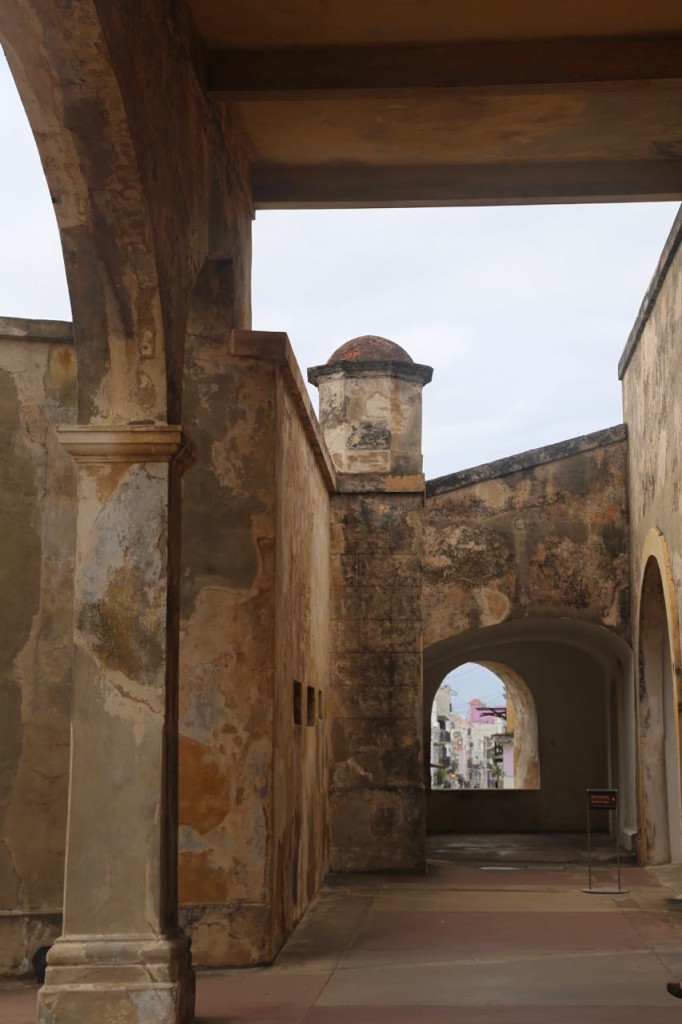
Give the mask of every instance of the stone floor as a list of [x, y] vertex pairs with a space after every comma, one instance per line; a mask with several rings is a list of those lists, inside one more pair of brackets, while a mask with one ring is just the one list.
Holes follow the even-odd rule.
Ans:
[[[675, 898], [682, 885], [680, 869], [646, 869], [623, 865], [623, 894], [584, 894], [587, 877], [582, 840], [515, 837], [433, 837], [428, 876], [333, 876], [272, 968], [203, 973], [198, 977], [197, 1016], [205, 1024], [466, 1024], [656, 1024], [682, 1020], [682, 1003], [666, 995], [665, 980], [682, 977], [682, 903]], [[0, 988], [0, 1023], [34, 1024], [36, 986], [8, 982]], [[608, 844], [601, 843], [593, 881], [600, 888], [615, 888], [616, 869], [609, 861]]]

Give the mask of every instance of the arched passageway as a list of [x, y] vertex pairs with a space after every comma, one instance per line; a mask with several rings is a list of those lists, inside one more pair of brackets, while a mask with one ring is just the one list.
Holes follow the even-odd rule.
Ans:
[[646, 563], [641, 595], [639, 630], [639, 671], [641, 792], [643, 829], [642, 855], [650, 863], [679, 862], [682, 858], [680, 806], [680, 771], [678, 701], [674, 679], [669, 622], [660, 567], [653, 555]]
[[631, 847], [636, 830], [634, 751], [635, 738], [632, 663], [629, 647], [606, 629], [566, 619], [561, 620], [512, 623], [476, 630], [434, 645], [424, 652], [424, 708], [427, 721], [434, 695], [449, 672], [468, 661], [494, 667], [505, 678], [523, 682], [532, 701], [537, 733], [529, 732], [530, 741], [537, 740], [535, 764], [542, 769], [535, 788], [442, 791], [427, 789], [427, 832], [554, 832], [583, 831], [585, 827], [585, 789], [612, 786], [621, 790], [621, 839]]

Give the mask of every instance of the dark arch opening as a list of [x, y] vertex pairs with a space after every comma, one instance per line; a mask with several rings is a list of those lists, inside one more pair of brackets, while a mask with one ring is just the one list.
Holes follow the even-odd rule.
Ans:
[[[449, 671], [469, 661], [512, 671], [526, 683], [535, 701], [538, 727], [538, 758], [542, 771], [539, 788], [527, 789], [441, 792], [427, 788], [426, 805], [427, 831], [434, 833], [551, 832], [585, 832], [585, 789], [616, 786], [621, 790], [621, 839], [624, 847], [631, 849], [637, 830], [632, 659], [628, 646], [611, 630], [572, 619], [514, 621], [470, 631], [431, 645], [424, 653], [424, 717], [430, 728], [430, 709], [434, 694]], [[605, 817], [600, 826], [607, 831], [611, 824]], [[425, 749], [429, 738], [425, 733]]]
[[660, 568], [655, 558], [650, 556], [645, 568], [641, 598], [639, 632], [639, 684], [641, 739], [641, 793], [645, 831], [645, 858], [650, 863], [679, 862], [682, 858], [682, 843], [680, 825], [680, 772], [677, 715], [678, 704], [672, 668], [670, 633]]

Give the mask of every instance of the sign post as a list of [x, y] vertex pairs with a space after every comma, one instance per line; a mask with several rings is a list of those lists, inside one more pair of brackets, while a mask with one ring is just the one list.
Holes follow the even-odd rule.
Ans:
[[[617, 789], [586, 789], [587, 801], [587, 826], [588, 848], [588, 888], [582, 891], [588, 893], [612, 894], [628, 892], [621, 887], [620, 841], [620, 811]], [[616, 812], [616, 852], [617, 874], [617, 888], [594, 888], [592, 877], [593, 873], [592, 854], [591, 821], [591, 811], [597, 811]]]

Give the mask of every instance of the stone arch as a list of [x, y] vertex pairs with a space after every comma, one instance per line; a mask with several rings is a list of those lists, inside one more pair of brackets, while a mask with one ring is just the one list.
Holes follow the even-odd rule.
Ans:
[[649, 863], [679, 862], [682, 858], [679, 719], [680, 689], [680, 662], [679, 629], [674, 583], [666, 540], [659, 530], [651, 530], [645, 541], [642, 562], [644, 567], [641, 579], [638, 630], [639, 682], [640, 790], [642, 828], [640, 856]]
[[0, 19], [0, 38], [39, 149], [59, 228], [72, 307], [78, 364], [78, 416], [81, 423], [167, 422], [168, 410], [163, 318], [156, 261], [147, 206], [126, 109], [94, 0], [65, 5], [53, 0], [6, 6]]
[[635, 763], [634, 689], [631, 649], [610, 630], [577, 620], [563, 619], [515, 621], [474, 629], [428, 646], [424, 653], [424, 694], [425, 708], [443, 678], [450, 670], [466, 662], [509, 667], [528, 684], [537, 706], [538, 752], [542, 773], [538, 790], [460, 791], [453, 801], [451, 793], [427, 792], [427, 830], [449, 832], [542, 831], [583, 831], [585, 827], [585, 789], [603, 786], [617, 786], [622, 793], [621, 840], [630, 849], [637, 826]]
[[492, 661], [482, 661], [479, 663], [496, 674], [504, 684], [508, 695], [508, 701], [512, 704], [515, 721], [514, 738], [514, 789], [539, 789], [541, 777], [538, 738], [538, 724], [536, 704], [532, 691], [519, 672], [504, 664]]

